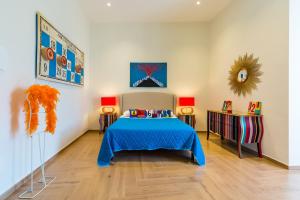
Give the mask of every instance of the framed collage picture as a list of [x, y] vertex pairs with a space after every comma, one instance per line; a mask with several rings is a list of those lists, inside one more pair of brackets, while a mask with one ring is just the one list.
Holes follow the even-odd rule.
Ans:
[[52, 25], [39, 13], [37, 13], [36, 18], [36, 72], [37, 78], [46, 80], [59, 82], [79, 86], [84, 86], [84, 53], [71, 42], [60, 32]]

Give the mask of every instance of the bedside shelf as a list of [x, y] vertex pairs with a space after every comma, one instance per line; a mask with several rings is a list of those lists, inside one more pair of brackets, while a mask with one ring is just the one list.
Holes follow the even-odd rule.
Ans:
[[195, 115], [191, 114], [193, 115], [186, 115], [178, 114], [178, 118], [187, 124], [194, 128], [195, 128], [196, 118], [195, 120]]
[[100, 114], [99, 118], [100, 132], [101, 134], [101, 132], [105, 132], [108, 127], [117, 120], [117, 115], [116, 113], [106, 114], [108, 113], [104, 114], [102, 114], [104, 113]]

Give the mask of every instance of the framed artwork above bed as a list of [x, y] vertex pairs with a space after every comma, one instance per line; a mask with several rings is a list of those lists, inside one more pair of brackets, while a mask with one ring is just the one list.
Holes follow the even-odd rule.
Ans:
[[166, 88], [167, 86], [167, 63], [161, 62], [163, 63], [136, 63], [132, 62], [131, 64], [130, 62], [130, 87], [157, 87]]

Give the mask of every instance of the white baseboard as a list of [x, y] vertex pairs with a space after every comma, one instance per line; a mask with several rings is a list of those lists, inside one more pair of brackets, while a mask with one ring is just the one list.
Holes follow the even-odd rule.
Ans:
[[289, 166], [288, 169], [291, 170], [300, 170], [300, 166]]

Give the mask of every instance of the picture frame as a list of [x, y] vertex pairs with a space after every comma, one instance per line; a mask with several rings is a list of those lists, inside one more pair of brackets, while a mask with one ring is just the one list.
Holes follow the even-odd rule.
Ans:
[[253, 115], [261, 115], [262, 103], [258, 101], [250, 101], [248, 107], [248, 114]]
[[39, 79], [67, 84], [77, 86], [84, 86], [84, 53], [66, 37], [51, 24], [41, 13], [37, 12], [36, 15], [36, 77]]
[[166, 62], [156, 63], [149, 63], [131, 62], [130, 65], [130, 87], [153, 87], [166, 88], [167, 86], [167, 64]]
[[228, 100], [226, 100], [223, 102], [222, 111], [223, 112], [228, 113], [232, 113], [232, 101]]

